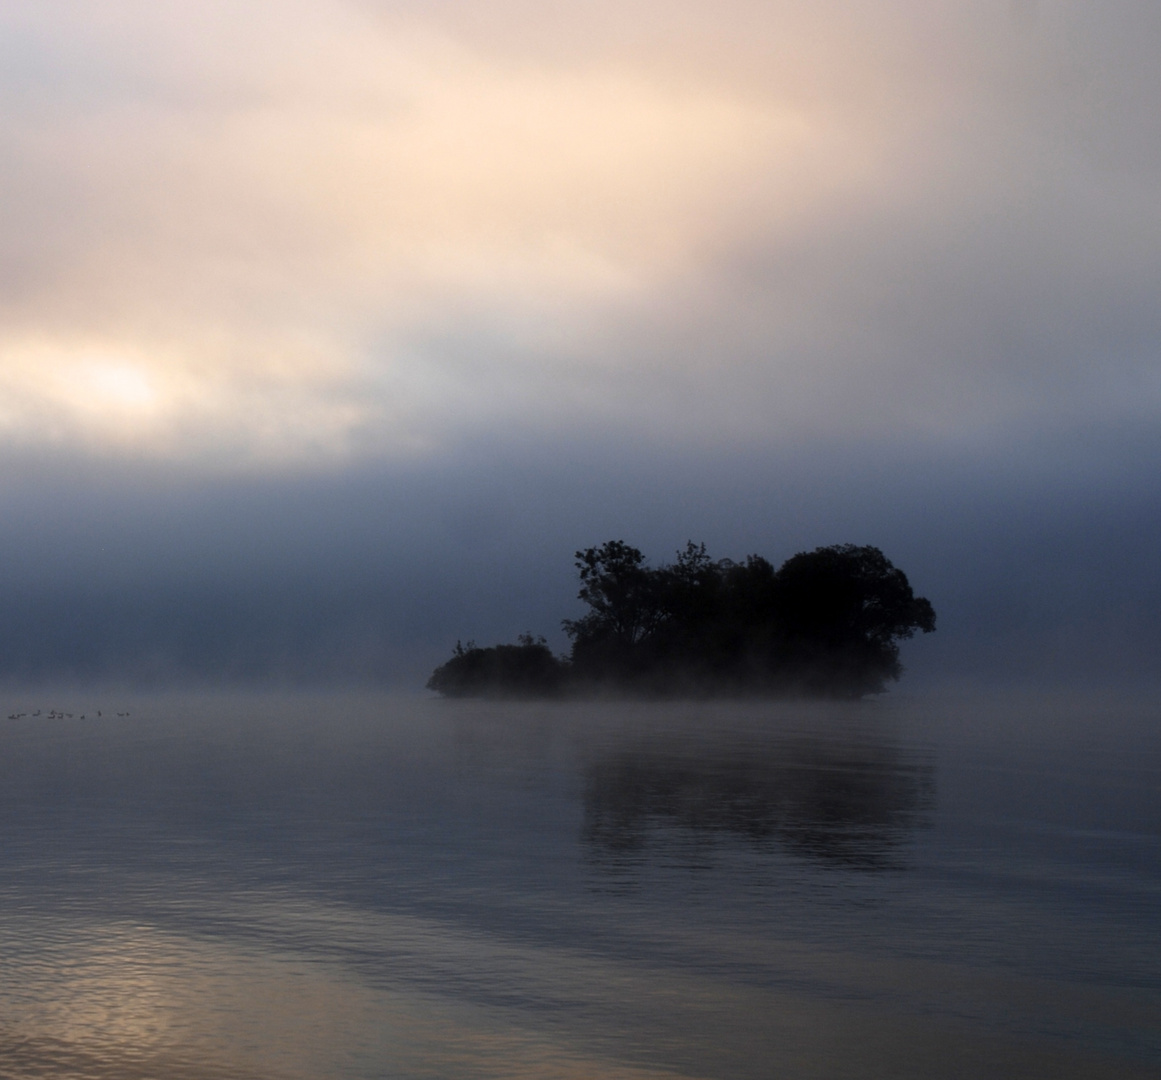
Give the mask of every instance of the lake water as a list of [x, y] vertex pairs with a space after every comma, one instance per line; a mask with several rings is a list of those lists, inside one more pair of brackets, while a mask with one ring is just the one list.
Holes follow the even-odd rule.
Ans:
[[1148, 703], [1034, 696], [928, 700], [898, 696], [856, 705], [683, 704], [615, 705], [468, 703], [357, 695], [130, 697], [11, 695], [6, 712], [42, 712], [0, 723], [0, 1076], [114, 1078], [376, 1078], [1161, 1077], [1161, 710]]

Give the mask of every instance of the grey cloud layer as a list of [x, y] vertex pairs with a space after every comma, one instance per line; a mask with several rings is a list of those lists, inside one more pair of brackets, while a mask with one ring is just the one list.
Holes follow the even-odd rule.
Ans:
[[[1042, 443], [963, 455], [933, 441], [921, 449], [869, 442], [816, 444], [777, 454], [666, 454], [638, 443], [468, 445], [438, 462], [300, 477], [177, 480], [170, 469], [70, 471], [26, 463], [27, 481], [5, 484], [0, 510], [0, 680], [179, 679], [383, 680], [416, 690], [457, 640], [509, 641], [525, 630], [546, 633], [557, 649], [566, 645], [558, 620], [578, 614], [572, 551], [619, 536], [663, 561], [688, 539], [705, 540], [715, 556], [740, 557], [756, 551], [778, 561], [798, 551], [833, 542], [877, 543], [940, 612], [939, 632], [904, 649], [913, 682], [948, 677], [1152, 679], [1161, 638], [1161, 579], [1155, 555], [1161, 515], [1156, 432], [1141, 428], [1131, 436], [1109, 431], [1066, 432], [1046, 457]], [[1127, 444], [1139, 463], [1136, 476], [1124, 466]]]

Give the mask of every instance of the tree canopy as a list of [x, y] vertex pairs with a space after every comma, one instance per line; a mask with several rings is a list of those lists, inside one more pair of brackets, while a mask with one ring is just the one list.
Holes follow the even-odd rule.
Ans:
[[661, 695], [751, 694], [855, 698], [882, 691], [902, 674], [898, 642], [935, 629], [935, 613], [928, 599], [915, 596], [906, 576], [875, 547], [843, 544], [796, 554], [776, 570], [768, 560], [753, 554], [741, 562], [709, 559], [704, 544], [689, 543], [672, 564], [650, 568], [642, 552], [619, 539], [575, 553], [580, 585], [578, 597], [589, 609], [579, 619], [562, 621], [572, 646], [568, 657], [554, 658], [543, 640], [524, 636], [517, 645], [462, 648], [434, 673], [427, 686], [447, 696], [501, 696], [601, 692]]
[[466, 647], [457, 642], [452, 659], [437, 668], [427, 683], [427, 687], [447, 697], [482, 696], [524, 697], [537, 698], [557, 695], [563, 689], [565, 667], [549, 650], [543, 637], [534, 640], [529, 633], [519, 636], [517, 644], [480, 648], [470, 641]]

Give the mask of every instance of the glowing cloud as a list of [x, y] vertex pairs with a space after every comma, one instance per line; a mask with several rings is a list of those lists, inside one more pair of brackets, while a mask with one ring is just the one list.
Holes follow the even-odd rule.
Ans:
[[[799, 5], [734, 3], [712, 21], [697, 3], [676, 3], [663, 21], [646, 3], [538, 15], [520, 2], [412, 10], [316, 1], [152, 5], [129, 0], [101, 6], [14, 3], [0, 17], [13, 59], [1, 77], [0, 159], [6, 178], [0, 215], [0, 429], [10, 441], [73, 444], [96, 451], [248, 463], [414, 452], [489, 426], [619, 425], [662, 434], [737, 441], [837, 425], [977, 428], [1096, 392], [1082, 355], [1105, 338], [1103, 306], [1139, 265], [1141, 208], [1157, 193], [1148, 166], [1100, 171], [1092, 163], [1116, 161], [1129, 136], [1088, 120], [1086, 90], [1116, 52], [1071, 8], [1031, 23], [961, 5], [884, 4], [873, 16], [853, 4], [808, 14]], [[1065, 36], [1090, 46], [1088, 83], [1068, 100], [1053, 98]], [[1103, 383], [1142, 408], [1140, 357], [1119, 356]], [[1077, 262], [1098, 222], [1103, 226], [1104, 265]], [[1123, 114], [1146, 90], [1135, 83], [1105, 112]], [[1079, 305], [1090, 314], [1066, 335], [1060, 316]], [[1090, 153], [1094, 130], [1110, 145]]]

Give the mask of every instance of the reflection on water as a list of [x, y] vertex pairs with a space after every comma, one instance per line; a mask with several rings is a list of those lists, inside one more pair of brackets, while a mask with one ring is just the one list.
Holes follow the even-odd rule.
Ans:
[[612, 751], [585, 769], [585, 840], [596, 857], [622, 866], [628, 856], [645, 854], [650, 838], [666, 830], [684, 830], [693, 834], [738, 837], [759, 845], [776, 843], [804, 857], [855, 868], [878, 869], [896, 864], [899, 849], [933, 806], [934, 769], [929, 756], [907, 755], [890, 743], [849, 744], [800, 735], [771, 742], [677, 745], [666, 739]]
[[1161, 1076], [1161, 754], [1155, 720], [1080, 715], [869, 706], [820, 707], [451, 703], [334, 696], [143, 700], [104, 723], [23, 718], [0, 730], [0, 1077], [200, 1078], [719, 1077]]

